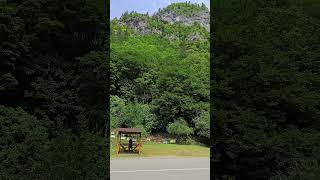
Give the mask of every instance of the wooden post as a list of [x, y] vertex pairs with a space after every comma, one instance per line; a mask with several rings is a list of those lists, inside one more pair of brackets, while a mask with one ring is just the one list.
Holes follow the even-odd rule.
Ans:
[[139, 147], [138, 152], [140, 156], [142, 146], [141, 137], [141, 133], [139, 133]]
[[121, 135], [120, 131], [119, 133], [118, 131], [116, 135], [117, 136], [116, 141], [116, 154], [118, 155], [120, 151], [121, 136]]

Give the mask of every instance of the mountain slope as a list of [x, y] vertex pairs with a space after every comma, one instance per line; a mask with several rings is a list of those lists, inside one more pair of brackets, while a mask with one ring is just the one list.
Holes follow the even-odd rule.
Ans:
[[[209, 42], [209, 33], [204, 26], [196, 21], [206, 22], [206, 20], [201, 18], [202, 14], [207, 11], [203, 6], [185, 3], [177, 3], [164, 8], [154, 15], [140, 14], [135, 12], [129, 13], [125, 13], [120, 19], [116, 19], [111, 22], [111, 58], [110, 62], [111, 70], [111, 127], [139, 127], [143, 129], [145, 135], [155, 133], [168, 133], [177, 137], [179, 143], [188, 143], [192, 142], [190, 138], [195, 139], [204, 143], [208, 143], [209, 133]], [[189, 17], [187, 22], [181, 17]], [[176, 17], [173, 19], [168, 19], [169, 16]], [[190, 9], [192, 13], [186, 14]]]

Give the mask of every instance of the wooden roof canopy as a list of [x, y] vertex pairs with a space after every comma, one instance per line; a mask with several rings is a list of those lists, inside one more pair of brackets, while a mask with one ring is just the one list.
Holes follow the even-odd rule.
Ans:
[[123, 134], [141, 134], [141, 129], [137, 128], [118, 128], [117, 127], [116, 132]]

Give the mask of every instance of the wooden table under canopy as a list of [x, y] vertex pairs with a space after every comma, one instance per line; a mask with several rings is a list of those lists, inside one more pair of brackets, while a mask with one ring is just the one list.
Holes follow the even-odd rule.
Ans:
[[134, 141], [133, 139], [132, 146], [133, 152], [131, 153], [136, 153], [140, 154], [142, 149], [141, 138], [141, 130], [138, 128], [118, 128], [114, 131], [116, 131], [116, 152], [117, 154], [126, 152], [129, 153], [130, 153], [128, 148], [129, 143], [127, 142], [123, 142], [121, 138], [122, 137], [129, 137], [135, 139]]

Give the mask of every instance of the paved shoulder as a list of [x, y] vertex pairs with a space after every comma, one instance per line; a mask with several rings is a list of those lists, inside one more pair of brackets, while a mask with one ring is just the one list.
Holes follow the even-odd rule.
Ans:
[[210, 180], [210, 169], [209, 171], [210, 163], [210, 158], [180, 158], [166, 157], [164, 158], [153, 158], [131, 159], [127, 159], [111, 160], [111, 180], [121, 180], [125, 179], [136, 180], [145, 180], [149, 179], [156, 180], [164, 179], [169, 180], [176, 180], [180, 179], [187, 180], [195, 179], [200, 180]]

